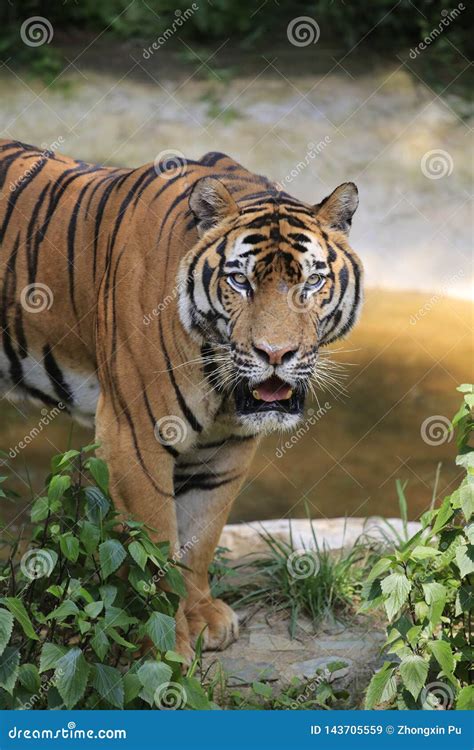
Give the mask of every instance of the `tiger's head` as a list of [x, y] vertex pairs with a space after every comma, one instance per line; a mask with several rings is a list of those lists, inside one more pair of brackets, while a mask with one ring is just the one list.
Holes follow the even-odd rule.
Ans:
[[356, 321], [362, 301], [362, 268], [360, 260], [348, 244], [348, 233], [358, 202], [357, 187], [352, 183], [343, 183], [318, 205], [311, 207], [281, 193], [268, 194], [237, 203], [222, 182], [205, 176], [194, 185], [188, 202], [196, 220], [200, 239], [182, 260], [179, 279], [180, 313], [184, 328], [201, 344], [205, 371], [214, 387], [228, 395], [237, 421], [250, 430], [263, 432], [294, 427], [302, 416], [305, 396], [318, 379], [319, 348], [346, 334]]

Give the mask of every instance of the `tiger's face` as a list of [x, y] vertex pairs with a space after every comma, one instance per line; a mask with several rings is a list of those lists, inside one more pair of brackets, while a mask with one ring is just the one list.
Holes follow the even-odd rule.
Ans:
[[347, 234], [358, 203], [357, 188], [351, 183], [344, 183], [318, 206], [310, 207], [284, 196], [278, 201], [247, 201], [237, 206], [226, 187], [214, 178], [203, 178], [196, 183], [190, 198], [190, 206], [197, 220], [201, 241], [184, 257], [180, 272], [180, 312], [184, 326], [202, 345], [204, 367], [212, 385], [230, 398], [237, 421], [254, 432], [294, 427], [302, 416], [305, 397], [318, 381], [319, 348], [348, 332], [356, 320], [362, 301], [362, 265], [348, 244]]

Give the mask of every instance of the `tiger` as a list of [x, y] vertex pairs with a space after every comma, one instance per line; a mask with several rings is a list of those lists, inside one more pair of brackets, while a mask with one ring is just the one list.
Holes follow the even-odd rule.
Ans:
[[0, 140], [0, 313], [2, 336], [0, 351], [0, 396], [10, 399], [29, 399], [95, 425], [96, 440], [109, 467], [111, 496], [118, 510], [153, 527], [153, 539], [170, 542], [172, 553], [182, 560], [187, 596], [181, 600], [176, 616], [176, 648], [188, 663], [200, 633], [203, 649], [224, 649], [238, 637], [238, 617], [227, 604], [211, 595], [208, 573], [222, 530], [263, 434], [294, 429], [304, 418], [304, 405], [321, 363], [320, 348], [346, 335], [358, 319], [363, 297], [363, 267], [347, 238], [359, 200], [356, 184], [347, 181], [314, 206], [292, 197], [270, 179], [252, 173], [224, 153], [210, 152], [197, 161], [180, 156], [161, 158], [136, 169], [92, 164], [15, 141]]

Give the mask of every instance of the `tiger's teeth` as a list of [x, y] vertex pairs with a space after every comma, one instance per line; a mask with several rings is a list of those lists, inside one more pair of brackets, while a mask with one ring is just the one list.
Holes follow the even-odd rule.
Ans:
[[256, 391], [256, 389], [252, 391], [252, 396], [257, 400], [261, 400], [260, 396], [257, 389]]
[[293, 393], [293, 389], [289, 389], [287, 397], [287, 399], [290, 399], [292, 397]]

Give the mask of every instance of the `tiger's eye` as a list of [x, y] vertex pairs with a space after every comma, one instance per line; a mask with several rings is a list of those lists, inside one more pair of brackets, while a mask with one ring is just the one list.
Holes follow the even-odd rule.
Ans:
[[244, 274], [240, 273], [234, 273], [236, 274], [232, 274], [232, 278], [237, 284], [244, 285], [248, 282]]
[[307, 280], [307, 283], [312, 286], [319, 284], [320, 282], [324, 280], [324, 277], [323, 277], [319, 274], [314, 273], [309, 276]]

